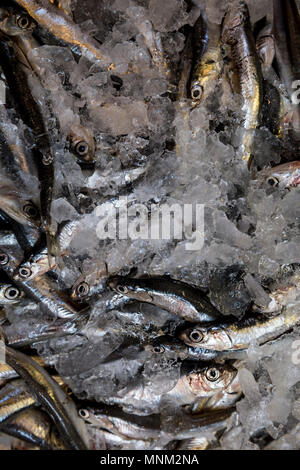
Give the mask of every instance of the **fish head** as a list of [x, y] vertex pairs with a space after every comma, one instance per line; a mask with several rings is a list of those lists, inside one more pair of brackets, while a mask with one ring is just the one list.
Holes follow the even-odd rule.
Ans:
[[0, 18], [0, 31], [5, 34], [9, 36], [19, 36], [25, 33], [32, 33], [35, 29], [37, 25], [36, 23], [27, 13], [15, 11], [12, 9], [8, 10], [5, 17]]
[[8, 305], [17, 303], [23, 296], [23, 293], [16, 287], [10, 284], [1, 284], [0, 287], [0, 305]]
[[109, 285], [111, 289], [120, 294], [127, 297], [144, 302], [152, 302], [153, 299], [151, 295], [145, 288], [139, 287], [135, 284], [133, 280], [128, 279], [124, 277], [119, 276], [114, 278], [109, 281]]
[[229, 389], [235, 378], [237, 374], [237, 370], [229, 365], [223, 364], [214, 364], [187, 374], [183, 379], [191, 392], [198, 397], [208, 397], [213, 396], [218, 393]]
[[201, 101], [203, 96], [204, 90], [203, 86], [199, 83], [199, 80], [194, 80], [191, 85], [191, 89], [190, 89], [192, 101], [192, 107], [194, 107], [198, 105]]
[[276, 167], [260, 171], [257, 178], [260, 184], [268, 188], [287, 189], [297, 188], [300, 184], [300, 162], [296, 161], [280, 165], [276, 166]]
[[236, 8], [231, 8], [233, 9], [228, 10], [224, 17], [223, 21], [222, 34], [222, 40], [226, 43], [231, 44], [236, 42], [235, 34], [236, 30], [246, 24], [249, 20], [249, 10], [247, 5], [244, 1], [240, 1]]
[[78, 282], [74, 285], [72, 289], [71, 298], [74, 300], [80, 300], [87, 297], [89, 295], [90, 291], [90, 287], [89, 283], [85, 280], [80, 280], [80, 282]]
[[95, 142], [94, 137], [91, 132], [87, 129], [80, 125], [73, 125], [70, 130], [69, 138], [70, 146], [71, 150], [77, 157], [80, 161], [87, 163], [93, 163], [95, 159]]
[[179, 337], [186, 345], [194, 347], [200, 347], [206, 349], [218, 351], [222, 351], [230, 349], [232, 345], [232, 341], [231, 341], [229, 336], [223, 328], [219, 327], [210, 327], [196, 326], [187, 329], [182, 332]]

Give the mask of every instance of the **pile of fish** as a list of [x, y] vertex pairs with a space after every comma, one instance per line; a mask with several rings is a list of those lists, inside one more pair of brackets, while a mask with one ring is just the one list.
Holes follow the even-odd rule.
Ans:
[[[300, 146], [300, 6], [296, 0], [233, 1], [199, 0], [84, 0], [2, 0], [0, 8], [0, 449], [100, 449], [179, 450], [225, 449], [298, 449], [300, 445], [300, 287], [299, 222]], [[139, 226], [151, 219], [151, 230], [159, 227], [159, 212], [164, 204], [174, 207], [173, 220], [183, 224], [183, 237], [139, 237]], [[191, 204], [204, 206], [204, 240], [200, 248], [190, 249], [195, 220], [184, 220], [175, 212]], [[121, 210], [128, 210], [130, 229], [125, 237], [100, 237], [99, 226], [121, 227]]]

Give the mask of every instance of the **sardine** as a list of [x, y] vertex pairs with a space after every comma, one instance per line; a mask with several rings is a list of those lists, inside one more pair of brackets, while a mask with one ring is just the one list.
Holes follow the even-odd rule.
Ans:
[[110, 280], [109, 284], [112, 289], [123, 296], [144, 302], [150, 303], [166, 310], [191, 322], [203, 322], [212, 321], [221, 315], [211, 304], [201, 290], [193, 287], [181, 282], [169, 279], [157, 278], [131, 279], [119, 276]]
[[242, 157], [247, 163], [249, 170], [253, 159], [252, 150], [252, 146], [254, 137], [253, 133], [259, 124], [262, 101], [262, 78], [261, 67], [257, 55], [255, 43], [251, 29], [249, 11], [247, 6], [242, 0], [239, 5], [226, 13], [223, 24], [222, 33], [222, 40], [231, 47], [231, 53], [238, 77], [239, 81], [239, 91], [244, 100], [242, 108], [243, 120], [243, 127], [244, 131], [241, 145]]
[[[273, 0], [273, 24], [275, 43], [276, 56], [281, 80], [282, 80], [292, 101], [292, 95], [294, 91], [293, 82], [300, 79], [300, 16], [297, 5], [296, 0]], [[300, 138], [300, 105], [296, 103], [293, 107], [293, 114], [291, 120], [291, 133], [297, 142]]]
[[258, 173], [257, 177], [259, 181], [262, 181], [271, 187], [281, 189], [288, 189], [297, 188], [300, 183], [300, 161], [293, 161], [295, 162], [290, 162], [271, 168], [262, 170]]
[[16, 379], [9, 382], [1, 388], [0, 393], [0, 429], [3, 422], [20, 411], [27, 409], [36, 405], [36, 401], [29, 389], [26, 385], [22, 379]]
[[55, 258], [48, 255], [47, 247], [44, 247], [36, 253], [34, 253], [25, 261], [18, 267], [14, 277], [15, 280], [25, 280], [29, 281], [42, 275], [55, 268], [56, 264]]
[[261, 63], [264, 70], [267, 71], [270, 69], [273, 63], [275, 55], [275, 40], [273, 34], [273, 27], [271, 24], [267, 24], [259, 33], [256, 42], [256, 49]]
[[[241, 394], [241, 389], [237, 379], [237, 370], [228, 365], [197, 363], [192, 366], [184, 362], [181, 369], [181, 376], [171, 390], [161, 394], [153, 392], [151, 384], [147, 385], [140, 384], [131, 386], [126, 392], [122, 391], [122, 397], [112, 397], [106, 400], [108, 404], [116, 404], [122, 407], [124, 411], [128, 411], [133, 414], [140, 414], [145, 415], [153, 413], [153, 409], [158, 410], [161, 403], [170, 403], [177, 407], [188, 407], [192, 409], [201, 400], [203, 410], [205, 408], [204, 404], [210, 402], [215, 398], [219, 401], [221, 396], [227, 394], [234, 403]], [[223, 403], [220, 407], [224, 408]]]
[[21, 412], [4, 422], [0, 428], [1, 432], [25, 441], [44, 450], [64, 450], [65, 446], [59, 437], [51, 421], [45, 413], [36, 409], [29, 409]]
[[192, 100], [193, 100], [192, 105], [193, 107], [204, 101], [213, 90], [222, 71], [222, 59], [220, 39], [221, 31], [220, 26], [212, 23], [207, 24], [207, 22], [203, 15], [201, 15], [195, 25], [193, 35], [195, 48], [194, 49], [194, 60], [195, 64], [193, 72], [190, 91]]
[[216, 351], [238, 350], [248, 348], [251, 342], [255, 340], [261, 344], [269, 340], [277, 337], [281, 334], [295, 326], [300, 322], [300, 314], [293, 308], [292, 309], [284, 311], [279, 315], [273, 316], [269, 318], [263, 315], [257, 315], [256, 317], [243, 319], [239, 322], [225, 322], [220, 325], [206, 327], [202, 325], [189, 328], [181, 333], [179, 337], [186, 344], [190, 346], [202, 347], [208, 349]]
[[172, 337], [162, 336], [157, 338], [153, 341], [144, 345], [144, 349], [150, 352], [154, 355], [160, 356], [161, 355], [165, 356], [179, 360], [214, 360], [219, 353], [201, 348], [190, 347], [184, 344], [180, 341]]
[[86, 439], [84, 427], [80, 421], [76, 416], [76, 412], [73, 404], [69, 398], [60, 388], [47, 372], [29, 357], [18, 351], [5, 346], [6, 362], [20, 375], [27, 385], [33, 395], [49, 414], [55, 423], [63, 441], [68, 449], [81, 450], [86, 449], [85, 439]]
[[[18, 289], [18, 288], [11, 284], [0, 284], [0, 304], [1, 306], [10, 305], [17, 303], [18, 303], [23, 296], [23, 292]], [[0, 257], [0, 267], [1, 265], [1, 255]], [[2, 259], [3, 261], [3, 256]]]
[[80, 47], [81, 51], [90, 58], [104, 62], [111, 65], [109, 60], [100, 51], [98, 43], [82, 31], [79, 26], [72, 21], [72, 19], [67, 16], [61, 11], [60, 11], [51, 3], [47, 0], [15, 0], [19, 5], [27, 11], [27, 12], [37, 23], [59, 39], [71, 45]]

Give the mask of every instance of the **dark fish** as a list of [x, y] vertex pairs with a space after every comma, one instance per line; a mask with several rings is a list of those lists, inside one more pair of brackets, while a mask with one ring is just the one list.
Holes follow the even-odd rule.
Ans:
[[47, 411], [55, 423], [63, 441], [68, 449], [81, 450], [87, 449], [84, 441], [85, 437], [83, 435], [84, 429], [75, 414], [76, 412], [71, 401], [46, 371], [30, 358], [22, 353], [6, 346], [5, 351], [7, 363], [16, 371], [25, 382], [38, 403]]

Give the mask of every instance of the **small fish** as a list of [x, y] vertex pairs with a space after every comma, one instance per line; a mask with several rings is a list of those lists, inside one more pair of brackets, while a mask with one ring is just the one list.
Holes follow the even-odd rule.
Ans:
[[243, 159], [247, 164], [249, 170], [253, 158], [252, 151], [252, 146], [254, 137], [253, 133], [259, 124], [262, 101], [262, 75], [260, 63], [257, 55], [255, 43], [252, 33], [251, 28], [249, 12], [247, 5], [241, 0], [236, 8], [233, 8], [226, 13], [223, 23], [222, 34], [222, 40], [231, 47], [231, 52], [239, 83], [239, 91], [244, 100], [242, 108], [244, 133], [241, 146]]
[[0, 428], [2, 423], [15, 414], [28, 408], [33, 407], [36, 403], [36, 401], [29, 389], [26, 385], [22, 379], [16, 379], [9, 382], [1, 388], [0, 393]]
[[273, 28], [272, 24], [268, 24], [259, 32], [256, 42], [256, 48], [262, 67], [266, 70], [270, 69], [273, 63], [275, 55], [275, 40], [273, 34]]
[[69, 138], [71, 149], [80, 161], [87, 163], [93, 163], [95, 160], [95, 142], [94, 137], [90, 131], [82, 126], [77, 124], [77, 125], [74, 124], [71, 128]]
[[65, 446], [58, 435], [50, 419], [47, 414], [37, 409], [29, 409], [20, 412], [15, 416], [5, 421], [0, 428], [1, 432], [27, 442], [44, 450], [65, 450]]
[[[18, 288], [11, 284], [0, 284], [0, 304], [1, 306], [10, 305], [17, 303], [18, 303], [23, 296], [23, 292], [18, 289]], [[0, 266], [1, 264], [1, 255], [0, 257]]]
[[47, 247], [44, 247], [36, 253], [32, 253], [29, 259], [21, 264], [17, 269], [14, 279], [18, 281], [19, 280], [28, 280], [26, 281], [32, 280], [37, 277], [42, 275], [55, 268], [56, 264], [55, 258], [48, 255]]
[[144, 302], [150, 303], [166, 310], [191, 322], [203, 322], [212, 321], [221, 315], [210, 303], [202, 291], [187, 284], [169, 279], [157, 278], [132, 279], [120, 276], [114, 278], [109, 281], [109, 286], [118, 293], [126, 297]]
[[200, 348], [196, 348], [190, 347], [184, 344], [180, 341], [172, 337], [163, 336], [157, 338], [150, 343], [144, 345], [144, 349], [148, 351], [157, 356], [161, 355], [177, 359], [178, 360], [212, 360], [216, 358], [217, 353], [207, 350]]
[[[291, 0], [287, 1], [283, 0], [273, 0], [273, 25], [275, 41], [276, 58], [278, 66], [280, 77], [284, 84], [289, 96], [292, 102], [292, 95], [294, 91], [293, 86], [293, 82], [300, 79], [300, 16], [296, 0]], [[290, 122], [290, 129], [292, 137], [297, 141], [300, 139], [300, 104], [294, 104], [292, 112], [292, 116]]]
[[67, 16], [55, 6], [47, 0], [15, 0], [19, 5], [26, 10], [29, 15], [42, 27], [59, 39], [71, 45], [79, 47], [83, 53], [89, 57], [106, 63], [111, 63], [100, 51], [98, 43], [82, 31], [79, 26], [72, 21], [72, 19]]
[[194, 26], [193, 36], [195, 48], [194, 51], [194, 58], [195, 64], [192, 76], [190, 91], [192, 100], [193, 100], [192, 105], [194, 107], [205, 100], [208, 95], [212, 92], [222, 71], [222, 59], [220, 39], [221, 31], [220, 26], [212, 23], [208, 24], [203, 15], [201, 15]]
[[122, 397], [112, 397], [106, 401], [110, 404], [120, 405], [124, 410], [134, 414], [140, 414], [145, 415], [153, 413], [153, 409], [159, 408], [161, 402], [168, 402], [172, 403], [177, 407], [193, 407], [201, 400], [203, 410], [205, 408], [204, 403], [211, 402], [216, 396], [218, 402], [225, 392], [235, 401], [241, 393], [241, 389], [237, 380], [237, 370], [226, 364], [222, 365], [218, 364], [212, 365], [208, 363], [196, 363], [195, 366], [184, 362], [181, 369], [181, 376], [173, 388], [166, 392], [158, 393], [154, 393], [151, 384], [144, 385], [140, 384], [128, 388], [128, 391], [122, 391]]
[[0, 361], [0, 386], [2, 387], [6, 382], [10, 381], [10, 380], [18, 377], [18, 375], [11, 367], [4, 363], [1, 363]]
[[6, 8], [4, 9], [0, 8], [0, 31], [5, 34], [9, 36], [17, 36], [23, 34], [27, 32], [33, 32], [37, 25], [36, 23], [28, 14], [21, 10], [14, 8]]
[[276, 337], [298, 324], [300, 319], [299, 313], [292, 309], [292, 311], [287, 310], [276, 316], [268, 317], [262, 315], [251, 318], [244, 319], [239, 322], [235, 321], [231, 323], [226, 321], [220, 325], [210, 326], [206, 327], [202, 325], [189, 328], [181, 333], [179, 337], [184, 343], [190, 346], [201, 347], [216, 351], [238, 350], [248, 348], [252, 340], [257, 340], [260, 344]]
[[46, 371], [30, 358], [21, 352], [14, 350], [6, 346], [5, 351], [7, 363], [14, 369], [27, 384], [28, 388], [35, 398], [44, 408], [49, 414], [55, 423], [65, 445], [68, 449], [81, 450], [86, 449], [85, 438], [85, 428], [77, 417], [74, 405], [68, 397]]
[[262, 181], [271, 187], [281, 189], [288, 189], [290, 190], [299, 186], [300, 182], [300, 161], [295, 161], [282, 164], [272, 168], [261, 170], [258, 174], [258, 180]]

